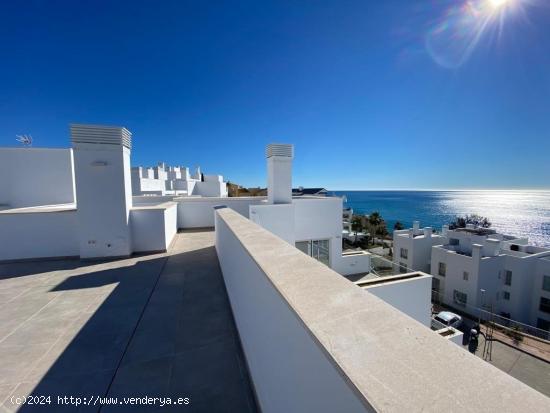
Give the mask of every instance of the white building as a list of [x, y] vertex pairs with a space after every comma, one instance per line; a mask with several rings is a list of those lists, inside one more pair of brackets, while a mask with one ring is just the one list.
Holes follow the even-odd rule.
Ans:
[[156, 167], [133, 167], [131, 172], [132, 178], [132, 192], [134, 196], [145, 195], [158, 195], [163, 196], [167, 195], [190, 196], [227, 197], [227, 183], [223, 181], [223, 176], [219, 175], [206, 175], [200, 172], [200, 166], [196, 170], [195, 174], [190, 174], [189, 168], [180, 166], [167, 166], [164, 162], [160, 162]]
[[430, 272], [433, 276], [434, 299], [477, 317], [480, 307], [505, 317], [546, 330], [550, 330], [550, 249], [528, 245], [528, 239], [504, 235], [490, 229], [474, 227], [470, 225], [463, 229], [450, 230], [445, 225], [441, 235], [430, 234], [432, 229], [419, 230], [417, 222], [412, 230], [394, 231], [394, 263], [401, 266], [406, 265], [408, 269]]
[[292, 196], [292, 162], [294, 155], [294, 149], [292, 145], [272, 144], [267, 147], [266, 151], [268, 174], [268, 198], [259, 204], [250, 206], [250, 219], [278, 236], [307, 254], [317, 259], [341, 274], [346, 275], [369, 272], [370, 268], [370, 254], [365, 252], [346, 255], [342, 255], [342, 218], [343, 200], [339, 197], [313, 196]]
[[[225, 184], [221, 176], [202, 174], [199, 168], [192, 176], [187, 168], [169, 167], [162, 163], [153, 168], [130, 168], [131, 146], [131, 133], [124, 128], [88, 125], [71, 125], [72, 149], [5, 148], [0, 150], [0, 174], [12, 178], [2, 180], [0, 222], [5, 230], [0, 232], [0, 260], [77, 256], [84, 258], [127, 256], [135, 252], [158, 251], [166, 250], [178, 228], [214, 227], [214, 206], [224, 203], [343, 275], [368, 272], [370, 268], [370, 253], [342, 254], [342, 199], [337, 197], [292, 195], [292, 169], [293, 149], [292, 145], [269, 145], [267, 151], [268, 183], [268, 197], [228, 198]], [[147, 195], [131, 196], [136, 192]], [[197, 197], [180, 195], [202, 195]]]
[[431, 227], [420, 228], [419, 221], [414, 221], [413, 228], [393, 231], [393, 259], [394, 263], [400, 272], [406, 272], [410, 269], [430, 273], [431, 259], [431, 248], [435, 245], [440, 245], [444, 243], [443, 236], [435, 233]]

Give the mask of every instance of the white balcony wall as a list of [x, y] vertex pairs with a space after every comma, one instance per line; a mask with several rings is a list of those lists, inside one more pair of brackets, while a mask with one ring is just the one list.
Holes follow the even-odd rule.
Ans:
[[12, 208], [73, 203], [75, 199], [73, 157], [72, 149], [38, 148], [0, 148], [0, 201], [0, 205], [6, 205]]

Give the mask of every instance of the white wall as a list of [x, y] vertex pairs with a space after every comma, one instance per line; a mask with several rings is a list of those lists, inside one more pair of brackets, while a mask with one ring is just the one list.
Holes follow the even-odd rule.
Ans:
[[31, 213], [0, 213], [0, 261], [21, 259], [79, 256], [78, 232], [76, 216], [76, 211], [70, 211]]
[[259, 204], [265, 201], [265, 197], [231, 197], [209, 198], [184, 198], [177, 198], [178, 206], [178, 228], [191, 228], [214, 227], [214, 206], [225, 205], [248, 218], [249, 216], [249, 206]]
[[268, 230], [293, 246], [295, 245], [295, 208], [294, 204], [264, 204], [260, 205], [250, 205], [250, 220]]
[[165, 209], [165, 215], [164, 224], [165, 242], [165, 249], [169, 248], [177, 232], [178, 227], [177, 226], [177, 217], [178, 207], [176, 203], [171, 206]]
[[431, 276], [427, 275], [417, 277], [377, 284], [367, 287], [368, 292], [372, 293], [397, 309], [426, 326], [430, 328], [431, 322]]
[[191, 195], [198, 195], [208, 197], [222, 197], [227, 196], [227, 187], [226, 183], [217, 181], [213, 181], [203, 182], [200, 181], [196, 182], [193, 190]]
[[142, 252], [163, 251], [167, 250], [177, 231], [177, 206], [175, 203], [167, 208], [162, 207], [151, 209], [131, 209], [132, 248], [134, 252]]
[[46, 205], [73, 203], [75, 199], [74, 192], [74, 178], [72, 149], [40, 148], [0, 148], [0, 204], [6, 204], [13, 208]]
[[77, 194], [77, 213], [79, 225], [80, 249], [80, 255], [84, 258], [116, 256], [126, 256], [131, 254], [131, 237], [129, 221], [129, 212], [132, 204], [130, 168], [130, 152], [126, 147], [111, 145], [89, 144], [80, 144], [74, 150], [76, 186]]
[[362, 253], [342, 255], [340, 259], [336, 263], [333, 267], [335, 271], [343, 275], [350, 275], [357, 274], [370, 271], [371, 265], [371, 260], [372, 254], [363, 252]]
[[363, 412], [368, 411], [331, 361], [312, 338], [298, 317], [247, 252], [234, 234], [219, 217], [216, 221], [216, 248], [235, 320], [260, 408], [264, 413], [295, 412]]

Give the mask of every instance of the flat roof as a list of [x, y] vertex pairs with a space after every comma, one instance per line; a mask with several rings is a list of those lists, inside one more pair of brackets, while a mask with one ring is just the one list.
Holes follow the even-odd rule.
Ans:
[[46, 205], [38, 206], [24, 207], [14, 208], [0, 209], [0, 214], [19, 214], [42, 213], [61, 212], [72, 211], [76, 211], [76, 204], [72, 203], [67, 204]]

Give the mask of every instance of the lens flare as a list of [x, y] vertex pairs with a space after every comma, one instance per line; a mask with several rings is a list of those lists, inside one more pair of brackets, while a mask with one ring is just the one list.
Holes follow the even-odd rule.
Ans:
[[488, 0], [492, 7], [497, 8], [498, 8], [505, 5], [505, 4], [509, 2], [509, 0]]
[[491, 31], [497, 31], [497, 36], [502, 33], [504, 22], [509, 14], [514, 13], [521, 5], [524, 0], [467, 0], [455, 5], [447, 9], [445, 13], [434, 24], [425, 37], [425, 47], [429, 54], [436, 63], [445, 68], [458, 68], [468, 60], [483, 36]]

